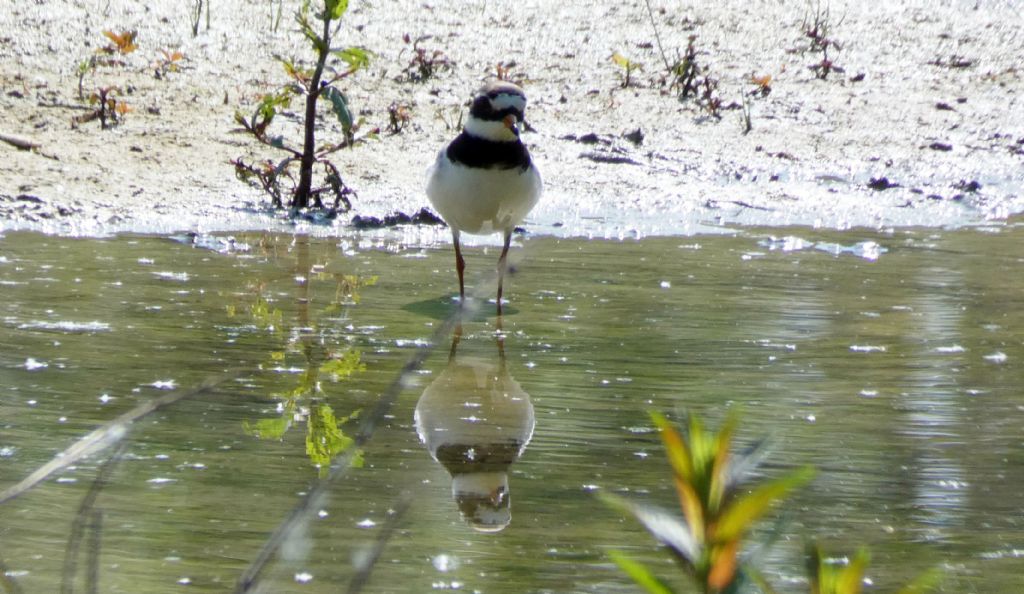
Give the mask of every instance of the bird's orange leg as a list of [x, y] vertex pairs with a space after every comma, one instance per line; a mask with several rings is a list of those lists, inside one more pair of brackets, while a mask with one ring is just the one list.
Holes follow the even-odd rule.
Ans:
[[498, 263], [498, 278], [497, 301], [497, 314], [499, 317], [502, 313], [502, 305], [503, 283], [506, 267], [507, 254], [510, 246], [511, 234], [511, 230], [505, 232], [503, 248]]
[[455, 359], [458, 347], [461, 340], [463, 331], [461, 320], [461, 318], [453, 330], [453, 336], [449, 354], [449, 363], [453, 362]]
[[456, 267], [459, 281], [460, 301], [460, 306], [464, 305], [465, 300], [464, 287], [464, 279], [465, 261], [462, 255], [460, 245], [460, 232], [454, 228], [452, 229], [456, 262]]

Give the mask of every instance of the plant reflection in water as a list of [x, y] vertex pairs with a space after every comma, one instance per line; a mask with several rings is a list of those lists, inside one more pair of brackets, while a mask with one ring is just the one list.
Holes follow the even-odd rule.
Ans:
[[[353, 445], [354, 439], [347, 432], [361, 411], [349, 400], [333, 396], [324, 387], [346, 381], [366, 369], [360, 349], [350, 347], [346, 327], [350, 321], [349, 310], [361, 301], [361, 289], [376, 284], [377, 277], [336, 272], [338, 265], [322, 254], [311, 254], [309, 236], [297, 235], [288, 243], [285, 253], [276, 255], [279, 259], [294, 258], [294, 267], [291, 279], [294, 302], [294, 316], [284, 314], [273, 300], [285, 294], [274, 282], [259, 280], [250, 286], [256, 302], [242, 307], [248, 310], [254, 327], [268, 335], [269, 355], [261, 368], [286, 377], [295, 376], [298, 380], [286, 382], [286, 389], [272, 393], [277, 402], [276, 415], [242, 423], [245, 432], [260, 439], [281, 440], [295, 422], [306, 424], [306, 454], [322, 478], [326, 475], [333, 459]], [[347, 415], [338, 415], [328, 401], [350, 407]], [[362, 466], [362, 453], [357, 453], [352, 464]], [[231, 305], [228, 314], [233, 318], [239, 308]], [[281, 246], [272, 244], [264, 248], [272, 253]]]
[[532, 436], [535, 423], [534, 412], [530, 397], [509, 373], [504, 347], [504, 333], [496, 333], [497, 360], [478, 354], [458, 356], [462, 333], [462, 325], [455, 328], [447, 366], [424, 391], [415, 407], [415, 424], [418, 435], [434, 459], [442, 465], [452, 477], [452, 495], [464, 519], [477, 531], [492, 532], [503, 530], [511, 521], [511, 504], [508, 477], [508, 469], [523, 453]]

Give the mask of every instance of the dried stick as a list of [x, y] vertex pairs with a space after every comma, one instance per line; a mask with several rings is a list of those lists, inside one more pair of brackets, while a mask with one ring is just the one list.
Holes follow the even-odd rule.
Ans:
[[673, 69], [668, 60], [665, 52], [662, 43], [653, 12], [650, 2], [650, 0], [645, 0], [645, 4], [649, 15], [659, 51], [667, 71], [671, 72]]
[[75, 463], [83, 458], [97, 453], [119, 442], [127, 433], [131, 424], [159, 409], [177, 402], [182, 399], [196, 396], [238, 376], [243, 370], [233, 370], [206, 380], [196, 387], [190, 389], [175, 391], [141, 404], [94, 430], [18, 483], [0, 493], [0, 505], [10, 501], [32, 489], [55, 473]]
[[25, 138], [4, 133], [0, 133], [0, 140], [9, 144], [21, 150], [33, 150], [42, 147], [41, 143]]
[[[61, 594], [72, 594], [74, 590], [74, 579], [77, 573], [77, 564], [81, 542], [89, 521], [89, 527], [93, 527], [90, 520], [98, 522], [95, 517], [98, 511], [93, 508], [98, 496], [107, 483], [108, 478], [119, 460], [127, 444], [121, 441], [108, 459], [100, 467], [94, 480], [80, 504], [70, 530], [66, 547], [62, 575]], [[95, 532], [90, 540], [98, 540], [99, 536]], [[93, 551], [90, 545], [89, 555], [92, 562]], [[99, 529], [94, 527], [94, 532]]]
[[386, 545], [393, 534], [400, 520], [408, 509], [412, 501], [411, 493], [407, 491], [402, 493], [387, 520], [381, 528], [373, 547], [358, 569], [357, 573], [353, 576], [349, 583], [347, 594], [358, 594], [369, 580], [371, 573]]

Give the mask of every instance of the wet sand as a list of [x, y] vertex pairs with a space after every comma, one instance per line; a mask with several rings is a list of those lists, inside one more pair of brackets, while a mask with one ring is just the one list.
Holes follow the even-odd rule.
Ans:
[[[0, 141], [0, 229], [30, 229], [70, 235], [257, 229], [305, 229], [317, 234], [346, 234], [351, 217], [415, 211], [425, 206], [424, 171], [454, 129], [473, 90], [503, 62], [532, 99], [527, 116], [533, 131], [523, 134], [545, 176], [546, 195], [525, 226], [530, 233], [592, 237], [627, 237], [704, 232], [735, 224], [791, 224], [838, 228], [976, 224], [1002, 220], [1024, 211], [1024, 20], [1014, 2], [889, 2], [882, 6], [834, 1], [828, 6], [833, 72], [821, 80], [812, 66], [822, 62], [803, 30], [814, 5], [798, 2], [650, 2], [666, 59], [673, 62], [694, 34], [698, 61], [717, 86], [718, 118], [692, 99], [681, 102], [667, 83], [661, 51], [644, 2], [600, 5], [580, 1], [352, 2], [337, 44], [360, 45], [376, 54], [371, 67], [346, 81], [344, 89], [362, 121], [359, 137], [378, 127], [382, 132], [333, 158], [355, 191], [354, 211], [325, 224], [291, 221], [261, 193], [236, 180], [229, 159], [276, 156], [233, 129], [236, 108], [248, 113], [261, 95], [287, 82], [274, 56], [311, 57], [291, 17], [299, 2], [286, 2], [278, 31], [272, 31], [273, 3], [217, 0], [194, 38], [186, 3], [142, 3], [123, 0], [56, 0], [8, 6], [0, 15], [0, 131], [40, 145], [28, 151]], [[89, 105], [78, 99], [78, 64], [108, 42], [101, 31], [137, 31], [138, 48], [119, 65], [101, 66], [85, 76], [85, 91], [117, 86], [130, 110], [118, 126], [102, 131], [97, 121], [70, 125]], [[454, 65], [424, 82], [410, 82], [404, 72], [413, 54], [403, 36], [432, 35], [421, 47], [441, 51]], [[177, 49], [185, 55], [179, 71], [153, 76], [161, 51]], [[411, 118], [400, 133], [387, 132], [391, 103], [407, 106]], [[626, 89], [613, 51], [643, 65]], [[444, 239], [443, 229], [405, 230], [416, 242]], [[320, 137], [339, 139], [340, 129], [325, 110]], [[297, 117], [280, 117], [276, 131], [297, 138]], [[752, 80], [771, 76], [767, 95]], [[747, 103], [751, 128], [745, 134], [742, 104]]]

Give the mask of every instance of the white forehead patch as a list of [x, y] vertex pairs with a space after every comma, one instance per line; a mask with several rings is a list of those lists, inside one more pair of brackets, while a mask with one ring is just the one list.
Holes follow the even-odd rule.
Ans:
[[514, 108], [521, 112], [525, 112], [526, 103], [526, 99], [523, 95], [516, 93], [509, 93], [501, 92], [496, 97], [490, 98], [491, 105], [495, 111], [500, 111], [510, 107]]

